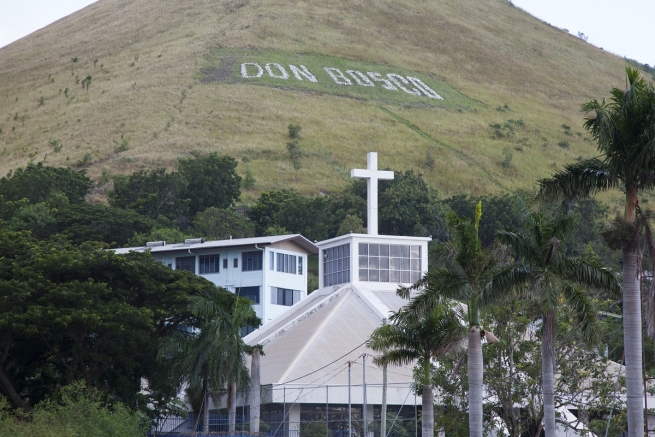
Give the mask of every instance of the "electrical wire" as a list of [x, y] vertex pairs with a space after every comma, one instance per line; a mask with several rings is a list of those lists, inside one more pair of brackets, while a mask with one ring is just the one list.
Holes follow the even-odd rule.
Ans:
[[285, 383], [275, 384], [278, 385], [284, 385], [302, 379], [319, 371], [329, 366], [342, 359], [351, 353], [355, 351], [366, 344], [369, 341], [367, 340], [362, 343], [353, 349], [338, 358], [327, 364], [311, 372], [299, 377], [289, 381], [283, 382]]

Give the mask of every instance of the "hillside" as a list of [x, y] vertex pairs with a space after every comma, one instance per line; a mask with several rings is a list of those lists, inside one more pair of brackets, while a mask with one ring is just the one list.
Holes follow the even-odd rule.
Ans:
[[[232, 155], [240, 161], [239, 173], [251, 172], [257, 183], [241, 197], [248, 201], [266, 189], [294, 187], [309, 195], [336, 189], [348, 181], [350, 168], [365, 165], [365, 151], [378, 150], [382, 167], [419, 170], [444, 195], [463, 193], [486, 194], [533, 187], [534, 180], [581, 156], [591, 156], [596, 150], [582, 129], [581, 103], [605, 96], [611, 87], [623, 85], [624, 61], [538, 19], [502, 0], [389, 0], [377, 2], [322, 0], [265, 2], [261, 0], [101, 0], [0, 50], [0, 175], [34, 160], [88, 169], [90, 176], [105, 181], [113, 174], [173, 165], [179, 157], [212, 151]], [[351, 85], [339, 85], [339, 75], [347, 70], [400, 75], [395, 84], [416, 91], [405, 78], [414, 76], [431, 90], [419, 96], [385, 89], [383, 82], [346, 74]], [[301, 125], [299, 167], [292, 164], [286, 147], [289, 123]], [[295, 73], [289, 65], [304, 65], [306, 74]]]

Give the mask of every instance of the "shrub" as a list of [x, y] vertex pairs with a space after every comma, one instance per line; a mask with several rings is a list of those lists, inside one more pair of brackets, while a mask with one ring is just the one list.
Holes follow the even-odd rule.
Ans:
[[295, 124], [290, 124], [289, 123], [288, 128], [289, 133], [288, 134], [290, 138], [294, 139], [299, 137], [299, 134], [302, 129], [301, 125]]
[[58, 139], [51, 139], [48, 144], [53, 150], [56, 153], [60, 152], [63, 146], [60, 143]]
[[10, 413], [7, 402], [4, 398], [0, 398], [0, 435], [20, 437], [36, 436], [53, 437], [84, 436], [111, 437], [145, 437], [149, 422], [137, 414], [131, 412], [120, 402], [112, 403], [105, 399], [99, 391], [88, 388], [79, 382], [65, 387], [55, 396], [37, 405], [31, 413], [15, 416]]
[[569, 146], [569, 145], [568, 141], [560, 141], [558, 144], [559, 147], [564, 148], [568, 148]]

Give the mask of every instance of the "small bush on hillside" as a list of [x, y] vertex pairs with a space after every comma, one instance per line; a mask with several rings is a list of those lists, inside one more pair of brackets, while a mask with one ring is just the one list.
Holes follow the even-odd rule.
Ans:
[[253, 188], [256, 182], [256, 181], [250, 169], [246, 169], [246, 174], [243, 180], [241, 185], [244, 189], [248, 190]]
[[56, 153], [60, 152], [63, 146], [60, 143], [58, 139], [51, 139], [48, 144], [53, 150]]
[[299, 137], [299, 134], [302, 129], [301, 125], [295, 124], [289, 124], [288, 127], [288, 134], [290, 138], [294, 139]]
[[564, 148], [568, 148], [569, 146], [569, 145], [568, 141], [560, 141], [558, 144], [559, 147]]

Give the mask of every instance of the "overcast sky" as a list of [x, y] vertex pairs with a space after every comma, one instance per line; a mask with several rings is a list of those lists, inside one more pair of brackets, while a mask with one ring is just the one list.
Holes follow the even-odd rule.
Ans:
[[[588, 38], [588, 42], [623, 57], [627, 57], [651, 65], [655, 65], [655, 0], [513, 0], [514, 4], [543, 20], [555, 26], [568, 29], [572, 34], [584, 33]], [[94, 2], [96, 0], [3, 0], [0, 9], [0, 48]]]

